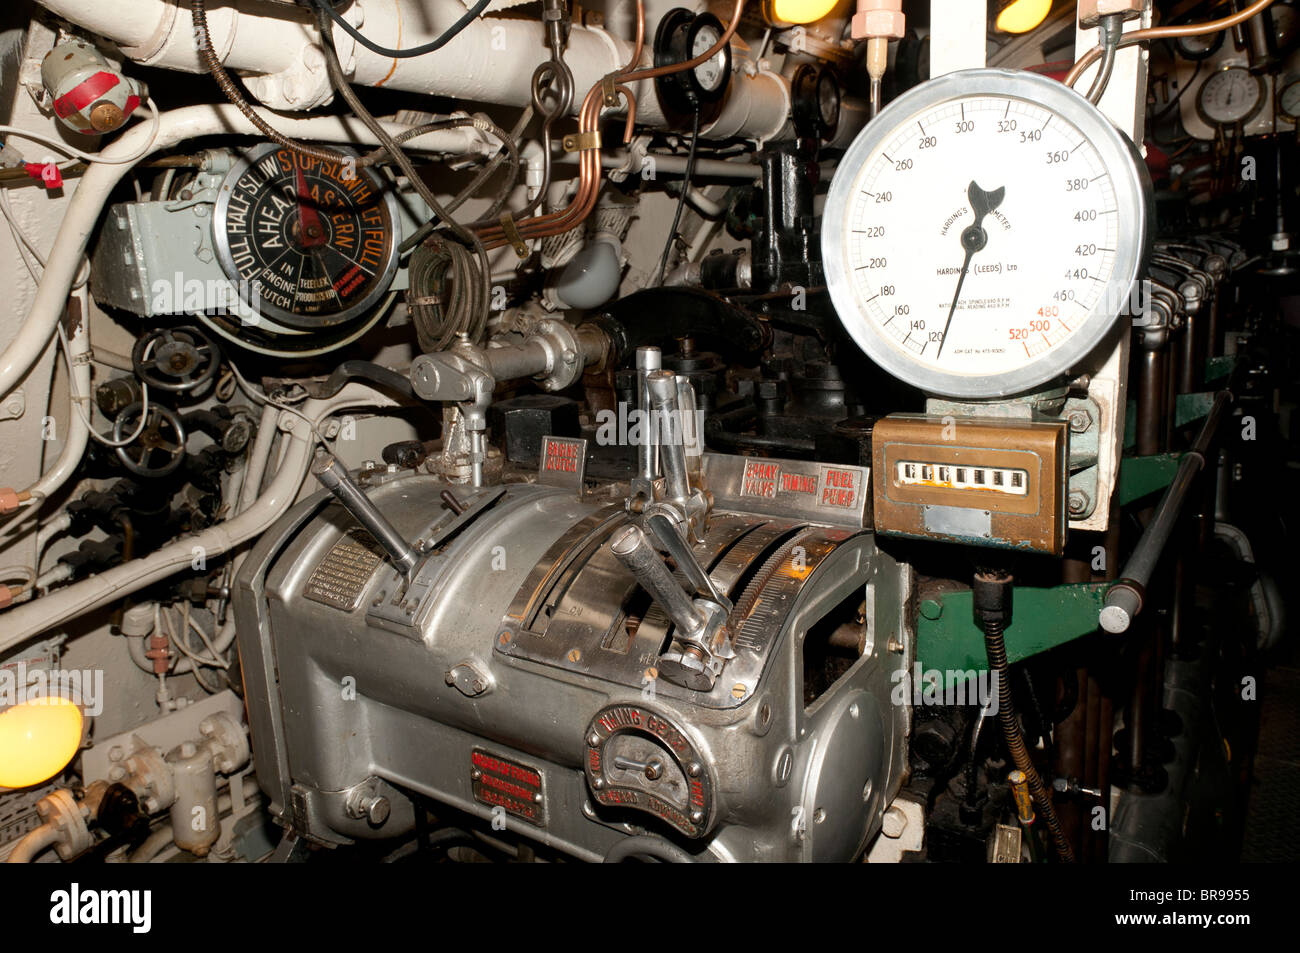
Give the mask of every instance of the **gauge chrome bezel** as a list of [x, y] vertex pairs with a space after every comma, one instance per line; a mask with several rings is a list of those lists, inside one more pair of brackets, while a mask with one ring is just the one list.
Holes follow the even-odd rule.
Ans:
[[[1263, 77], [1251, 73], [1245, 64], [1235, 63], [1225, 63], [1221, 68], [1212, 71], [1201, 83], [1196, 92], [1195, 107], [1197, 114], [1203, 122], [1212, 127], [1228, 127], [1247, 124], [1261, 112], [1268, 100], [1269, 88]], [[1218, 77], [1237, 70], [1244, 74], [1256, 84], [1257, 96], [1254, 106], [1240, 118], [1227, 120], [1212, 118], [1204, 107], [1204, 95], [1210, 84]]]
[[[307, 333], [325, 331], [347, 324], [364, 315], [379, 303], [388, 292], [398, 269], [400, 256], [401, 229], [398, 204], [392, 187], [370, 169], [360, 167], [355, 174], [369, 177], [372, 185], [383, 198], [392, 235], [383, 270], [367, 295], [341, 311], [303, 315], [285, 310], [262, 299], [256, 303], [257, 314], [297, 331]], [[222, 181], [212, 216], [213, 243], [218, 261], [229, 280], [237, 283], [240, 279], [225, 226], [234, 185], [245, 172], [268, 155], [284, 147], [272, 142], [265, 142], [246, 150], [233, 164]], [[335, 149], [343, 155], [356, 156], [355, 150], [344, 147]]]
[[822, 228], [823, 265], [830, 297], [842, 325], [867, 356], [891, 375], [932, 395], [963, 399], [992, 399], [1018, 395], [1072, 374], [1109, 337], [1121, 316], [1108, 310], [1104, 294], [1072, 336], [1027, 366], [988, 377], [945, 371], [912, 359], [899, 350], [863, 309], [851, 281], [846, 232], [853, 205], [851, 200], [869, 158], [918, 116], [945, 103], [972, 97], [1007, 97], [1032, 102], [1067, 120], [1091, 142], [1111, 175], [1119, 209], [1128, 211], [1127, 226], [1119, 229], [1111, 281], [1124, 284], [1124, 301], [1131, 300], [1149, 251], [1150, 185], [1135, 146], [1078, 92], [1048, 77], [1023, 71], [983, 68], [955, 72], [933, 79], [903, 94], [879, 113], [851, 144], [839, 164], [826, 199]]

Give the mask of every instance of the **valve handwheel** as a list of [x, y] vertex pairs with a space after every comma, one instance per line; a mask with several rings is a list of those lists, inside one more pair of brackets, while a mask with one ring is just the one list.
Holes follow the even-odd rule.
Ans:
[[[169, 475], [179, 468], [185, 457], [186, 432], [182, 421], [174, 411], [150, 402], [145, 425], [138, 438], [126, 446], [116, 448], [116, 453], [124, 466], [131, 472], [144, 477], [156, 478]], [[121, 410], [114, 423], [113, 436], [115, 440], [123, 440], [138, 429], [143, 402], [136, 402]]]
[[198, 389], [214, 378], [221, 364], [221, 353], [215, 342], [204, 332], [193, 326], [156, 329], [137, 340], [132, 352], [132, 365], [137, 376], [150, 387], [170, 392], [188, 392]]

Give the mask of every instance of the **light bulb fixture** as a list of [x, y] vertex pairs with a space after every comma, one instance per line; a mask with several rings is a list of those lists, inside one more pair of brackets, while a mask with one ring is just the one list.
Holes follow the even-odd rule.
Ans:
[[0, 788], [23, 788], [42, 783], [57, 775], [75, 756], [81, 745], [85, 717], [79, 706], [71, 700], [56, 695], [27, 700], [0, 712]]
[[838, 4], [840, 0], [765, 0], [763, 7], [765, 18], [774, 27], [787, 27], [812, 23], [828, 15]]
[[995, 27], [999, 32], [1014, 34], [1027, 33], [1040, 25], [1051, 11], [1053, 0], [998, 0]]

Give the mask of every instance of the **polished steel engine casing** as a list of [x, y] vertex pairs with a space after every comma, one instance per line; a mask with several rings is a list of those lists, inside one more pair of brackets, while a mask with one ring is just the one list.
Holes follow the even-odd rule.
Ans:
[[[438, 498], [447, 485], [427, 476], [401, 476], [372, 487], [368, 495], [406, 538], [422, 542], [426, 554], [407, 588], [390, 565], [364, 550], [351, 517], [322, 493], [301, 503], [261, 538], [237, 577], [234, 603], [258, 779], [279, 821], [326, 845], [398, 836], [415, 826], [410, 791], [480, 817], [579, 858], [598, 860], [626, 833], [663, 833], [704, 858], [736, 861], [851, 859], [879, 829], [881, 816], [902, 781], [909, 710], [890, 701], [907, 672], [913, 644], [902, 617], [910, 583], [904, 567], [876, 549], [871, 533], [792, 521], [783, 527], [788, 565], [769, 549], [743, 570], [741, 584], [770, 597], [747, 600], [754, 622], [777, 630], [744, 633], [763, 642], [762, 657], [733, 658], [710, 694], [613, 674], [626, 660], [606, 647], [610, 609], [625, 602], [636, 583], [609, 555], [603, 540], [628, 518], [610, 497], [580, 499], [570, 490], [523, 484], [472, 491], [454, 487], [469, 510], [457, 517]], [[601, 805], [592, 777], [593, 718], [611, 707], [635, 710], [681, 733], [709, 791], [695, 836], [685, 836], [648, 812]], [[865, 606], [865, 652], [810, 707], [803, 705], [802, 638], [819, 619], [856, 594]], [[476, 767], [487, 757], [537, 773], [536, 806], [529, 818], [476, 798]], [[712, 524], [731, 540], [774, 524], [772, 515], [715, 512]], [[643, 747], [663, 740], [634, 728], [629, 737]], [[366, 811], [381, 797], [392, 810]], [[531, 622], [518, 609], [532, 603]]]

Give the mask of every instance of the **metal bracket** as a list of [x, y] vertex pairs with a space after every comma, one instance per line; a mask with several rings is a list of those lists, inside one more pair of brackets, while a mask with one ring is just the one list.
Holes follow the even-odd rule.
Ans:
[[511, 245], [518, 258], [525, 259], [529, 257], [529, 250], [510, 212], [501, 213], [499, 220], [505, 236]]
[[597, 149], [601, 148], [601, 138], [599, 130], [590, 130], [590, 131], [566, 135], [562, 140], [562, 148], [569, 153]]

